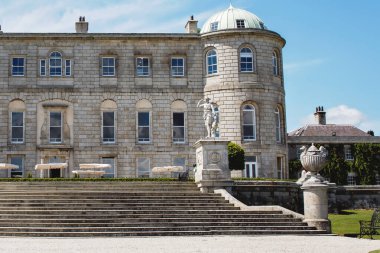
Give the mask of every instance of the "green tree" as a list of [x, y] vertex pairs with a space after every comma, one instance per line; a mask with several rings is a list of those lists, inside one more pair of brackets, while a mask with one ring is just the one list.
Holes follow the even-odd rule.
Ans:
[[244, 149], [239, 145], [235, 143], [231, 142], [229, 142], [228, 145], [228, 156], [229, 166], [230, 170], [243, 170], [245, 167], [245, 163], [244, 159], [245, 155]]
[[342, 185], [346, 185], [347, 183], [347, 177], [348, 173], [351, 169], [351, 168], [350, 164], [345, 161], [344, 156], [344, 152], [343, 145], [328, 145], [327, 149], [329, 153], [328, 157], [328, 161], [324, 168], [321, 170], [320, 174], [324, 177], [328, 178], [330, 182], [337, 183], [335, 184]]
[[297, 179], [299, 174], [302, 170], [303, 168], [300, 160], [298, 159], [292, 159], [294, 160], [289, 160], [289, 177], [293, 179]]
[[358, 183], [363, 185], [374, 184], [376, 183], [376, 174], [380, 172], [380, 144], [375, 144], [362, 143], [353, 145], [354, 162], [353, 166], [358, 178]]

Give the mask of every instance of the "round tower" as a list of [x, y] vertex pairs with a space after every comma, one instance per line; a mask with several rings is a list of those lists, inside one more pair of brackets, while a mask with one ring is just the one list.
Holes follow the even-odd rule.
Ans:
[[288, 178], [287, 161], [286, 134], [285, 99], [283, 76], [282, 51], [286, 41], [278, 33], [268, 30], [263, 21], [255, 15], [247, 11], [230, 6], [227, 10], [217, 13], [208, 19], [202, 28], [201, 33], [204, 61], [204, 96], [210, 98], [219, 111], [219, 135], [239, 144], [244, 148], [246, 157], [246, 169], [242, 172], [234, 172], [234, 176], [284, 178]]

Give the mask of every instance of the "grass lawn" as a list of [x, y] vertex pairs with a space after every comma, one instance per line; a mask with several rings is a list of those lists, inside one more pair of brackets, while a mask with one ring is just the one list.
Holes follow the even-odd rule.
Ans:
[[[360, 233], [360, 229], [359, 220], [365, 220], [369, 221], [373, 213], [373, 210], [344, 210], [339, 214], [329, 214], [329, 218], [331, 221], [332, 229], [332, 233], [345, 236], [354, 237], [358, 237]], [[380, 235], [376, 235], [372, 237], [380, 241]], [[369, 238], [367, 235], [365, 238]]]

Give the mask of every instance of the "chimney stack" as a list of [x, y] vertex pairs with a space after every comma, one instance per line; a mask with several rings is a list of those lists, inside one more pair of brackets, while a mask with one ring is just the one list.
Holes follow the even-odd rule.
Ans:
[[0, 34], [4, 33], [3, 32], [1, 29], [1, 24], [0, 26]]
[[88, 22], [85, 21], [85, 17], [80, 16], [79, 18], [79, 22], [76, 22], [75, 25], [76, 33], [88, 33], [88, 26], [89, 26]]
[[197, 28], [198, 21], [196, 20], [194, 20], [194, 16], [192, 15], [187, 23], [185, 27], [186, 33], [198, 33], [198, 26]]
[[315, 119], [317, 123], [317, 124], [322, 125], [326, 125], [326, 112], [324, 110], [323, 106], [320, 106], [316, 107], [316, 112], [314, 113]]

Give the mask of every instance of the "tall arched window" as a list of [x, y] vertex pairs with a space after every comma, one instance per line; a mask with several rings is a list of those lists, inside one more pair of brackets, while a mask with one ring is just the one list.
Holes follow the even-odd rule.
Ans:
[[186, 127], [186, 118], [187, 106], [185, 102], [181, 100], [177, 100], [172, 103], [171, 107], [172, 113], [172, 137], [173, 143], [185, 143], [186, 141], [187, 130]]
[[53, 52], [50, 54], [49, 63], [50, 76], [61, 76], [62, 74], [62, 54], [58, 52]]
[[255, 107], [251, 105], [244, 105], [243, 108], [243, 140], [248, 141], [256, 140], [256, 122]]
[[137, 121], [136, 119], [137, 125], [137, 137], [138, 143], [149, 143], [152, 141], [151, 134], [151, 129], [152, 105], [149, 100], [144, 99], [140, 100], [136, 103], [137, 117]]
[[279, 74], [279, 68], [278, 59], [278, 55], [276, 51], [274, 51], [273, 50], [272, 59], [273, 75], [276, 76], [280, 75]]
[[207, 74], [213, 74], [217, 73], [217, 54], [215, 50], [213, 49], [209, 51], [208, 51], [206, 56], [207, 60]]
[[275, 125], [276, 129], [276, 142], [281, 142], [281, 116], [279, 107], [277, 107], [275, 111], [275, 121], [276, 127]]
[[104, 100], [101, 105], [102, 121], [102, 130], [101, 134], [102, 138], [102, 142], [106, 144], [109, 143], [115, 143], [116, 141], [116, 127], [117, 117], [116, 119], [117, 107], [116, 102], [115, 102], [111, 100]]
[[243, 72], [252, 72], [254, 71], [253, 58], [253, 53], [251, 49], [249, 48], [242, 48], [240, 51], [240, 71]]

